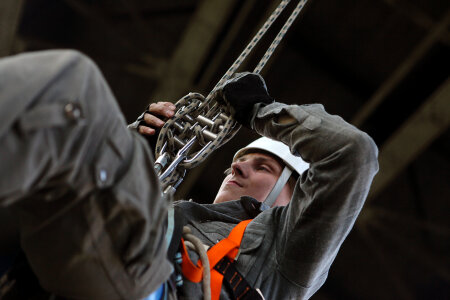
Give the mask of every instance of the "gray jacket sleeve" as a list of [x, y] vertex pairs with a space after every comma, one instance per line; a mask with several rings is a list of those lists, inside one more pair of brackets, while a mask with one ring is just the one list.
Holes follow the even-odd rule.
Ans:
[[[253, 124], [254, 129], [262, 135], [279, 140], [288, 145], [292, 153], [301, 156], [311, 167], [301, 175], [298, 181], [289, 206], [274, 208], [274, 221], [277, 232], [276, 239], [276, 256], [278, 271], [291, 282], [302, 287], [308, 287], [325, 279], [330, 266], [335, 257], [340, 246], [352, 227], [362, 207], [369, 190], [372, 180], [378, 169], [377, 156], [377, 147], [369, 136], [346, 122], [342, 118], [326, 113], [322, 105], [288, 105], [273, 103], [259, 110]], [[284, 115], [289, 115], [296, 120], [283, 125], [277, 120]]]
[[172, 264], [167, 258], [165, 243], [165, 229], [168, 203], [161, 193], [158, 177], [153, 170], [153, 160], [147, 144], [137, 133], [126, 130], [124, 117], [98, 67], [89, 59], [76, 51], [60, 50], [27, 53], [0, 59], [0, 206], [18, 214], [12, 221], [17, 221], [20, 233], [20, 244], [34, 273], [45, 290], [69, 299], [143, 299], [165, 282], [172, 272]]

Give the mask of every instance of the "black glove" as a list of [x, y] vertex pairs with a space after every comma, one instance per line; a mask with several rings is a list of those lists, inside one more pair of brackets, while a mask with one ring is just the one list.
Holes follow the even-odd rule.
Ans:
[[266, 85], [261, 75], [254, 73], [245, 72], [247, 73], [238, 73], [234, 78], [228, 80], [218, 89], [216, 101], [227, 103], [231, 105], [232, 110], [231, 112], [234, 119], [241, 124], [251, 129], [251, 124], [258, 110], [253, 108], [260, 108], [275, 101], [273, 99], [268, 93]]

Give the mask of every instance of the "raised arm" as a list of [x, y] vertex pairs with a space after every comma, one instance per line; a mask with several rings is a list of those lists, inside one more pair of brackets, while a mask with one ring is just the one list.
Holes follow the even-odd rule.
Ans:
[[290, 146], [291, 152], [300, 156], [310, 164], [310, 168], [302, 174], [297, 183], [291, 202], [287, 207], [276, 208], [275, 217], [279, 233], [276, 240], [278, 271], [295, 284], [309, 286], [323, 282], [340, 246], [352, 227], [362, 207], [369, 190], [372, 180], [378, 169], [377, 156], [377, 147], [369, 136], [346, 122], [341, 117], [328, 114], [320, 104], [305, 105], [289, 105], [274, 103], [259, 109], [252, 125], [258, 133], [281, 141]]
[[346, 122], [341, 117], [328, 114], [320, 104], [305, 105], [288, 105], [274, 102], [268, 93], [263, 79], [258, 74], [240, 74], [234, 79], [226, 83], [219, 91], [222, 100], [229, 103], [235, 109], [234, 118], [242, 124], [255, 130], [262, 135], [281, 141], [290, 147], [291, 152], [310, 164], [310, 168], [302, 174], [298, 180], [290, 203], [285, 207], [277, 207], [257, 217], [262, 224], [273, 223], [275, 244], [275, 261], [268, 261], [282, 276], [267, 276], [263, 285], [271, 294], [278, 295], [273, 289], [279, 285], [269, 280], [287, 280], [304, 290], [302, 297], [306, 297], [322, 285], [339, 248], [351, 229], [362, 207], [369, 190], [372, 180], [378, 169], [377, 156], [377, 147], [369, 136]]

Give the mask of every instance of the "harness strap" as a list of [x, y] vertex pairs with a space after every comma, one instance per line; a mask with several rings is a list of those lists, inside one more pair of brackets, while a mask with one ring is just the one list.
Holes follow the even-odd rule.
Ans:
[[[222, 273], [215, 269], [215, 267], [224, 257], [228, 257], [232, 262], [238, 253], [240, 245], [242, 241], [243, 235], [247, 226], [252, 220], [246, 220], [241, 222], [233, 228], [228, 237], [222, 240], [207, 251], [208, 259], [210, 264], [211, 276], [211, 296], [213, 300], [218, 300], [220, 295], [224, 275]], [[200, 260], [195, 264], [190, 260], [183, 238], [181, 250], [182, 258], [181, 268], [184, 276], [191, 281], [197, 283], [201, 281], [203, 276], [203, 266]]]
[[283, 170], [277, 181], [269, 194], [261, 205], [261, 211], [271, 208], [275, 202], [279, 195], [281, 191], [288, 181], [292, 173], [292, 169], [286, 165]]
[[253, 289], [243, 276], [239, 272], [236, 268], [234, 263], [228, 258], [224, 258], [213, 268], [223, 275], [224, 279], [223, 281], [229, 286], [231, 292], [233, 293], [234, 299], [239, 300], [264, 300], [263, 295], [259, 294], [257, 290]]

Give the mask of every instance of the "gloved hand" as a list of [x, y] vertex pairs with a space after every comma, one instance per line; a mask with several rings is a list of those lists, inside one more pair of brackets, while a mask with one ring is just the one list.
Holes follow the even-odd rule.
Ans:
[[246, 73], [239, 73], [233, 78], [226, 81], [218, 90], [216, 96], [216, 101], [227, 103], [233, 108], [231, 112], [234, 119], [241, 124], [251, 129], [251, 123], [255, 116], [259, 107], [260, 108], [275, 101], [273, 99], [268, 93], [266, 85], [261, 75], [254, 73], [244, 72]]
[[159, 131], [164, 124], [165, 124], [165, 120], [174, 116], [176, 107], [173, 103], [169, 102], [162, 102], [160, 101], [156, 103], [151, 103], [147, 108], [145, 112], [141, 123], [139, 124], [138, 131], [140, 134], [149, 136], [150, 135], [155, 135], [159, 134]]
[[156, 144], [159, 133], [161, 128], [165, 123], [166, 119], [173, 117], [175, 113], [176, 107], [173, 103], [167, 102], [159, 102], [155, 103], [148, 105], [145, 112], [140, 115], [136, 121], [128, 126], [130, 128], [136, 130], [147, 139], [152, 149], [155, 149]]

